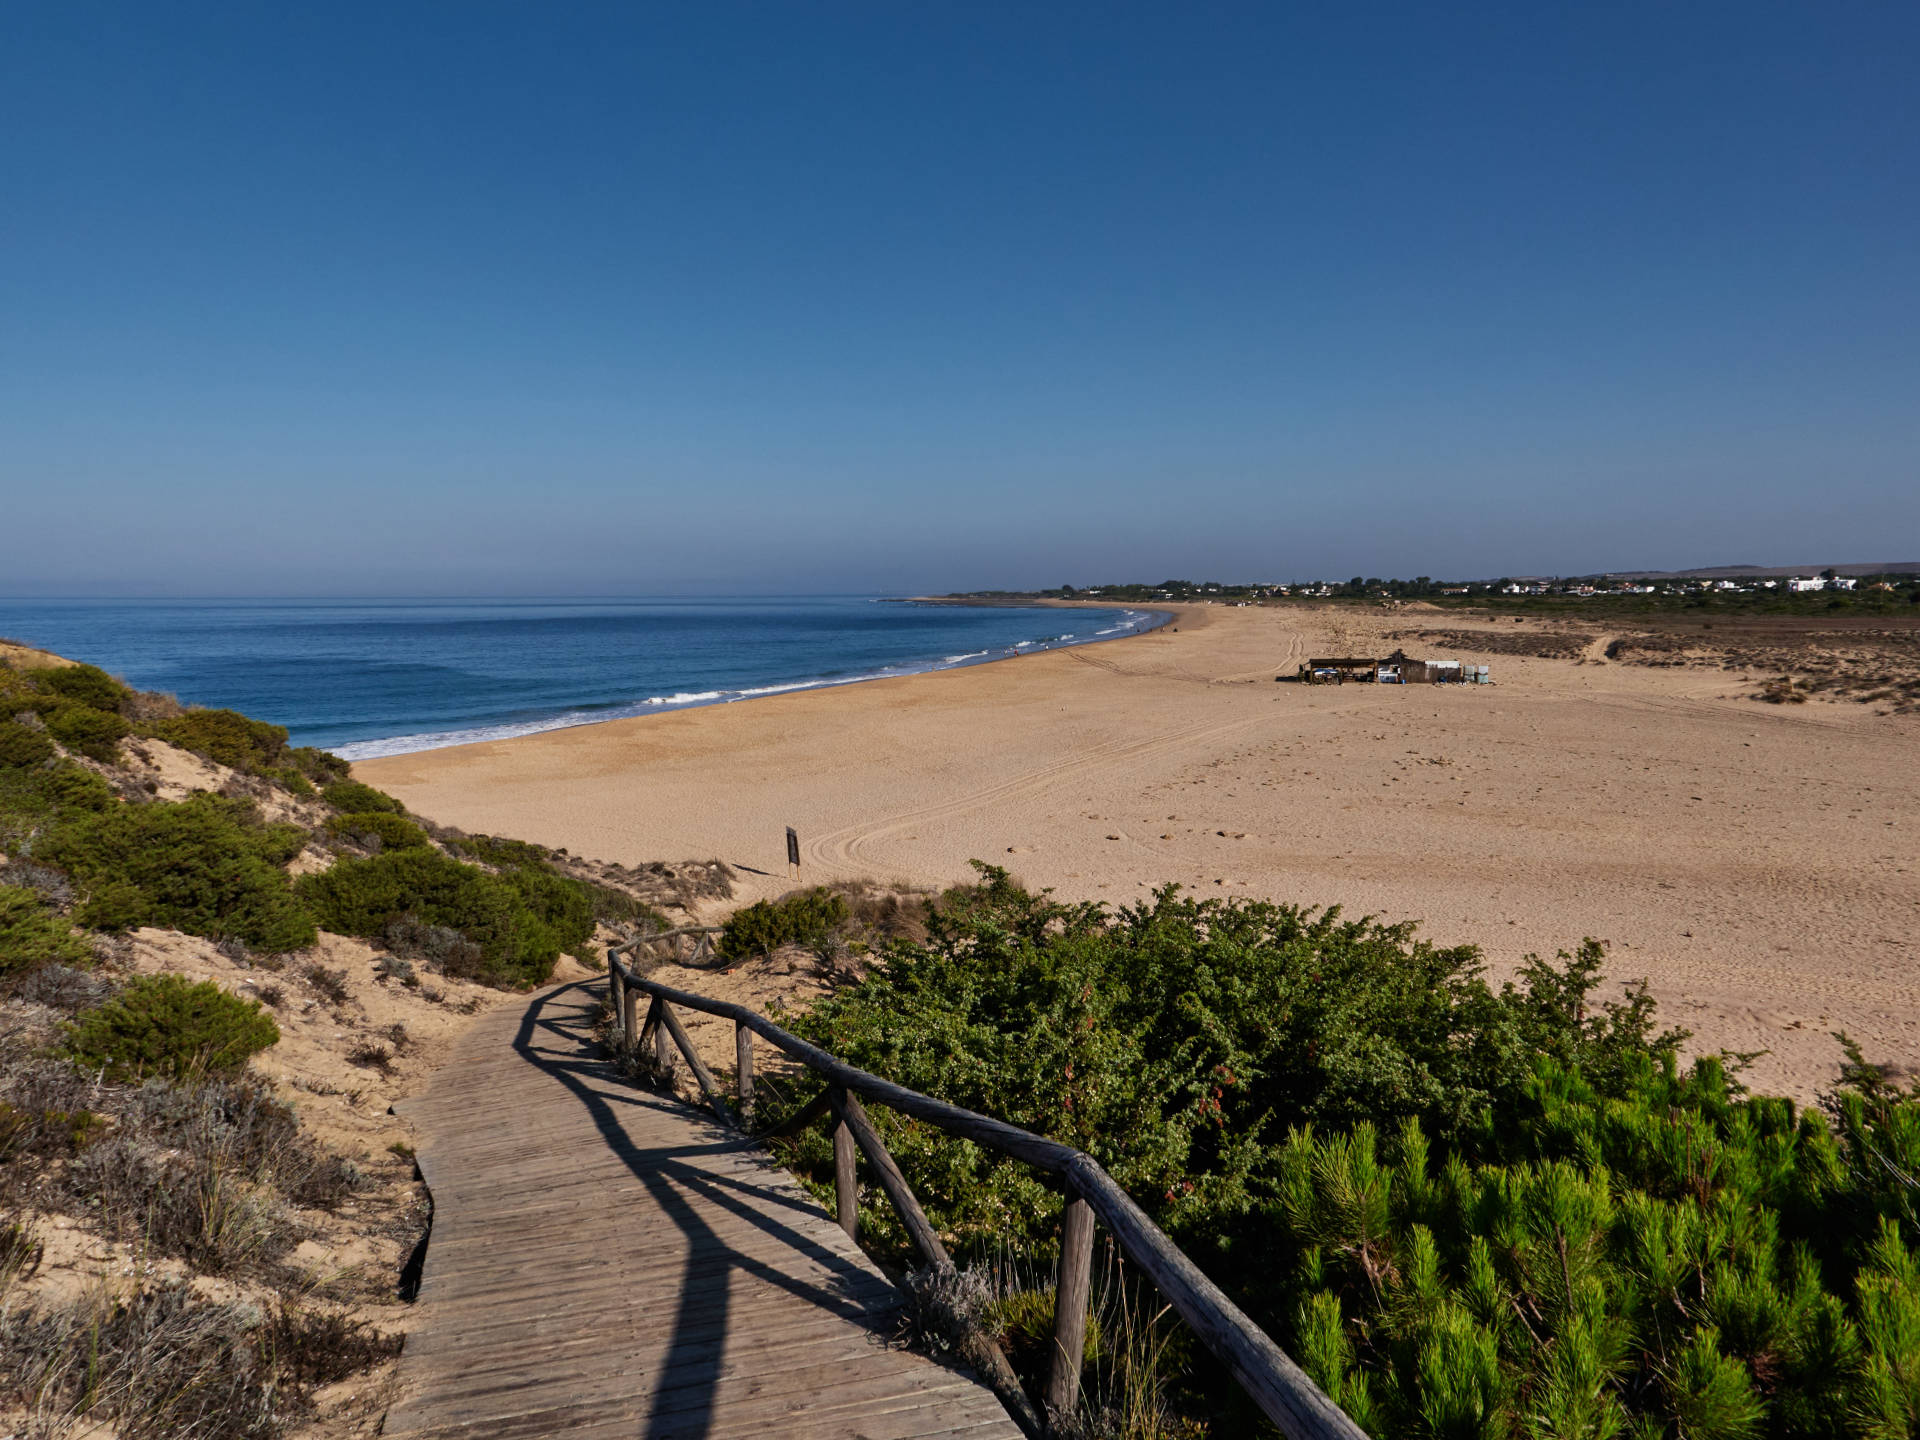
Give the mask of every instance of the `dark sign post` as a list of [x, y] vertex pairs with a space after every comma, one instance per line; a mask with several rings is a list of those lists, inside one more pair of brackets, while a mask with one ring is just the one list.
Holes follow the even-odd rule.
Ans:
[[786, 828], [786, 839], [788, 864], [797, 874], [800, 864], [799, 844], [796, 830], [790, 826]]

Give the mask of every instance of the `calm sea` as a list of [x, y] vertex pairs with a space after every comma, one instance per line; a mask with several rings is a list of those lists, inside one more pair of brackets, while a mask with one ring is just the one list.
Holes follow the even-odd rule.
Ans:
[[171, 692], [184, 702], [239, 710], [289, 727], [294, 741], [364, 758], [813, 687], [983, 662], [1033, 650], [1110, 638], [1154, 625], [1160, 617], [1141, 611], [943, 606], [890, 602], [866, 596], [741, 599], [240, 601], [0, 601], [0, 634], [99, 665], [140, 688]]

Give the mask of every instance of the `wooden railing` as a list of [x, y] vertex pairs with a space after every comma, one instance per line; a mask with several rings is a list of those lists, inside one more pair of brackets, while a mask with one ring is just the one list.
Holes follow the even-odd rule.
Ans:
[[[678, 963], [697, 965], [715, 960], [715, 936], [721, 933], [724, 927], [714, 926], [684, 926], [640, 936], [619, 948], [626, 950], [644, 949], [651, 955]], [[664, 956], [655, 948], [662, 945], [666, 947]]]
[[[1091, 1262], [1096, 1221], [1105, 1224], [1121, 1250], [1151, 1281], [1207, 1348], [1226, 1366], [1256, 1405], [1292, 1440], [1366, 1440], [1362, 1430], [1154, 1224], [1097, 1162], [1083, 1152], [999, 1120], [930, 1097], [853, 1067], [745, 1007], [666, 987], [639, 974], [620, 959], [633, 943], [608, 951], [610, 997], [624, 1035], [638, 1048], [649, 1046], [662, 1069], [669, 1060], [668, 1039], [679, 1049], [711, 1109], [727, 1124], [742, 1129], [753, 1108], [753, 1037], [757, 1035], [827, 1079], [825, 1092], [779, 1127], [789, 1133], [832, 1115], [837, 1222], [857, 1239], [856, 1150], [864, 1155], [921, 1256], [930, 1267], [951, 1268], [952, 1259], [866, 1114], [861, 1099], [879, 1103], [959, 1137], [1000, 1151], [1061, 1179], [1066, 1191], [1057, 1279], [1052, 1366], [1044, 1399], [1049, 1416], [1071, 1417], [1077, 1404], [1091, 1288]], [[675, 1012], [676, 1005], [735, 1022], [736, 1095], [743, 1114], [736, 1118]], [[1005, 1364], [995, 1350], [1000, 1375], [989, 1377], [1029, 1430], [1039, 1427]], [[644, 1021], [637, 1016], [640, 995], [651, 997]]]

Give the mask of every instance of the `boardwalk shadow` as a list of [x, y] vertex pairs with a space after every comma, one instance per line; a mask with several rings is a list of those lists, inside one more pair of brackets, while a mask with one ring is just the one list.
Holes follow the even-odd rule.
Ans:
[[[659, 1146], [636, 1143], [622, 1122], [637, 1107], [668, 1109], [683, 1117], [689, 1112], [678, 1101], [629, 1088], [609, 1063], [592, 1058], [593, 1039], [587, 1018], [592, 993], [582, 981], [535, 997], [516, 1032], [514, 1050], [529, 1064], [564, 1085], [576, 1097], [611, 1150], [642, 1185], [662, 1215], [680, 1230], [688, 1245], [672, 1339], [643, 1434], [651, 1440], [712, 1434], [713, 1407], [725, 1357], [733, 1271], [741, 1271], [879, 1335], [892, 1305], [891, 1287], [881, 1278], [814, 1237], [825, 1216], [771, 1176], [765, 1186], [710, 1172], [698, 1160], [755, 1148], [716, 1122], [700, 1121], [708, 1140], [696, 1145]], [[714, 1210], [724, 1211], [825, 1271], [827, 1284], [810, 1283], [743, 1252], [717, 1232], [706, 1216]]]

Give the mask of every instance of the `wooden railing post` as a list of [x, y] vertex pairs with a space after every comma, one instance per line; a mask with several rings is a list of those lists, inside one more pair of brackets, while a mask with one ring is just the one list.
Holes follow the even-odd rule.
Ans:
[[841, 1124], [850, 1131], [855, 1142], [868, 1161], [913, 1242], [928, 1265], [935, 1268], [953, 1269], [951, 1257], [871, 1122], [859, 1100], [849, 1092], [835, 1087], [826, 1092], [830, 1105]]
[[1056, 1282], [1056, 1310], [1054, 1320], [1054, 1354], [1045, 1398], [1050, 1426], [1071, 1420], [1077, 1405], [1084, 1355], [1090, 1293], [1094, 1214], [1088, 1202], [1070, 1189], [1062, 1220], [1060, 1259]]
[[754, 1086], [753, 1079], [753, 1032], [743, 1024], [736, 1022], [735, 1037], [736, 1063], [736, 1091], [743, 1126], [748, 1123], [753, 1107]]
[[[655, 1055], [664, 1070], [670, 1039], [679, 1045], [715, 1114], [732, 1124], [731, 1112], [669, 1003], [734, 1022], [743, 1098], [751, 1092], [752, 1060], [745, 1032], [750, 1031], [827, 1080], [821, 1093], [758, 1140], [796, 1132], [826, 1113], [834, 1117], [836, 1220], [857, 1241], [857, 1153], [864, 1152], [921, 1253], [936, 1269], [951, 1261], [855, 1095], [959, 1138], [982, 1145], [1061, 1178], [1067, 1187], [1056, 1288], [1055, 1351], [1044, 1400], [1055, 1424], [1066, 1427], [1077, 1407], [1089, 1315], [1092, 1239], [1096, 1222], [1107, 1229], [1116, 1248], [1149, 1279], [1202, 1345], [1221, 1361], [1255, 1404], [1291, 1440], [1367, 1440], [1364, 1432], [1166, 1235], [1091, 1156], [998, 1119], [940, 1101], [855, 1067], [745, 1007], [665, 986], [623, 965], [612, 974], [624, 1000], [644, 992], [652, 1002], [635, 1044], [644, 1051], [650, 1031]], [[990, 1383], [1027, 1434], [1037, 1436], [1043, 1427], [998, 1351], [981, 1361]], [[642, 937], [622, 949], [630, 955], [663, 936]], [[711, 927], [686, 927], [691, 934]]]
[[[608, 959], [609, 1002], [612, 1015], [617, 1018], [623, 1014], [624, 993], [626, 989], [621, 977], [621, 964], [615, 952], [609, 950]], [[629, 1028], [623, 1038], [624, 1042], [631, 1045], [633, 1037]]]
[[622, 984], [620, 1013], [624, 1042], [630, 1048], [636, 1044], [636, 1023], [639, 993], [635, 987]]
[[650, 1009], [649, 1024], [652, 1032], [655, 1067], [664, 1075], [670, 1063], [669, 1037], [662, 1020], [668, 1009], [667, 1002], [656, 996]]
[[856, 1160], [856, 1144], [851, 1128], [844, 1117], [846, 1092], [837, 1086], [831, 1096], [836, 1118], [833, 1134], [836, 1204], [838, 1223], [850, 1238], [857, 1239], [858, 1217], [858, 1202]]

